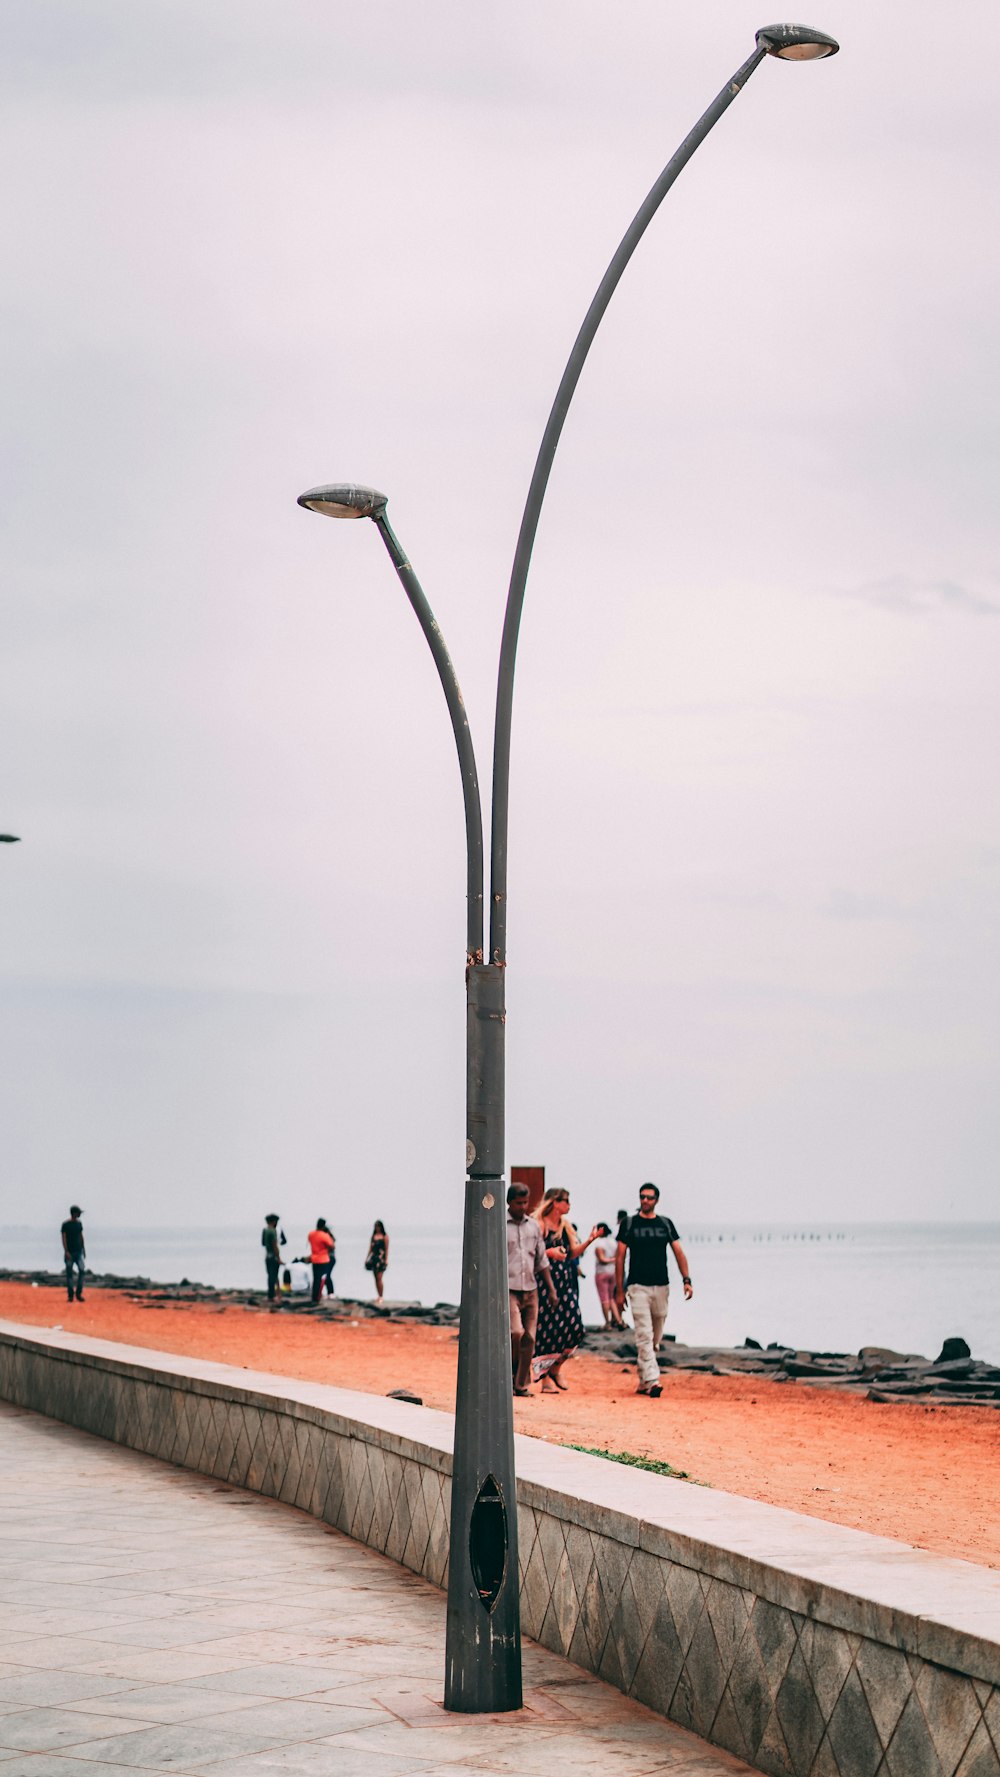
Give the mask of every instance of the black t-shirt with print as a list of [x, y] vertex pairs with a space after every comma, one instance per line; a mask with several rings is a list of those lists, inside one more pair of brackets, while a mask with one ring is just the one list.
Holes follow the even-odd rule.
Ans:
[[670, 1245], [679, 1239], [678, 1231], [670, 1218], [657, 1214], [649, 1219], [637, 1214], [631, 1217], [621, 1230], [619, 1243], [627, 1247], [629, 1256], [628, 1283], [652, 1286], [665, 1285], [668, 1281], [667, 1253]]
[[84, 1234], [82, 1222], [78, 1219], [72, 1218], [65, 1220], [61, 1227], [61, 1233], [65, 1240], [67, 1252], [75, 1257], [83, 1253], [84, 1243]]

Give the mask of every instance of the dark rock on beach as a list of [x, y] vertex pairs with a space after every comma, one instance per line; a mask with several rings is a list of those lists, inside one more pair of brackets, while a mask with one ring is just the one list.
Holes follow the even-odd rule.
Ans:
[[[1000, 1405], [1000, 1368], [972, 1358], [965, 1340], [947, 1339], [939, 1360], [878, 1346], [865, 1346], [856, 1354], [799, 1350], [772, 1344], [765, 1348], [750, 1338], [736, 1348], [664, 1344], [660, 1353], [661, 1367], [720, 1375], [743, 1375], [791, 1384], [800, 1383], [854, 1393], [879, 1402], [919, 1400], [922, 1405]], [[588, 1345], [617, 1362], [635, 1357], [635, 1342], [625, 1336], [607, 1340], [600, 1329], [588, 1332]]]

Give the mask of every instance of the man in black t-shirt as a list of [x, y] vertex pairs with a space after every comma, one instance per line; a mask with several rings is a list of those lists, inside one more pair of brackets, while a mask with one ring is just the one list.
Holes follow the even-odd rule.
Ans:
[[75, 1300], [83, 1301], [83, 1280], [85, 1272], [85, 1246], [80, 1207], [75, 1205], [70, 1208], [69, 1218], [60, 1226], [64, 1256], [68, 1297], [71, 1303], [74, 1299], [74, 1273], [75, 1277]]
[[[639, 1383], [637, 1392], [659, 1398], [662, 1392], [657, 1354], [666, 1318], [669, 1294], [667, 1251], [671, 1246], [681, 1274], [685, 1299], [691, 1299], [693, 1290], [687, 1262], [676, 1227], [670, 1218], [657, 1214], [659, 1189], [648, 1181], [640, 1187], [639, 1213], [620, 1225], [616, 1258], [616, 1298], [620, 1311], [625, 1307], [626, 1292], [636, 1334]], [[627, 1284], [625, 1277], [626, 1258], [629, 1266]]]

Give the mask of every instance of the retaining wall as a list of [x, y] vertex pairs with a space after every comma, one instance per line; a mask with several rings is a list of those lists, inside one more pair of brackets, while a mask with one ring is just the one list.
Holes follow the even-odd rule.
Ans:
[[[1000, 1777], [1000, 1574], [762, 1504], [643, 1473], [529, 1438], [516, 1439], [523, 1632], [774, 1777]], [[446, 1576], [452, 1421], [449, 1415], [372, 1396], [0, 1321], [0, 1396], [138, 1450], [300, 1507], [441, 1586]]]

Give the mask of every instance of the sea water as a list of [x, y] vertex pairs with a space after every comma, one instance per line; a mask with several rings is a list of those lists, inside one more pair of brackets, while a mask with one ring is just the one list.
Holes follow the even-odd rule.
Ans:
[[[681, 1230], [696, 1294], [685, 1304], [674, 1271], [667, 1331], [689, 1344], [739, 1345], [748, 1336], [801, 1349], [852, 1352], [869, 1343], [935, 1358], [945, 1336], [964, 1336], [976, 1357], [1000, 1364], [1000, 1224], [692, 1225]], [[99, 1226], [85, 1218], [88, 1262], [94, 1270], [170, 1283], [187, 1280], [226, 1287], [261, 1288], [265, 1279], [259, 1228], [131, 1228]], [[457, 1226], [391, 1225], [386, 1299], [428, 1303], [459, 1301], [461, 1275], [461, 1230]], [[62, 1261], [59, 1232], [23, 1226], [0, 1228], [0, 1267], [57, 1269]], [[363, 1265], [371, 1226], [337, 1225], [336, 1292], [342, 1296], [370, 1298], [375, 1292]], [[585, 1321], [600, 1321], [590, 1257], [582, 1259], [581, 1298]], [[288, 1229], [288, 1259], [306, 1254], [304, 1231]]]

